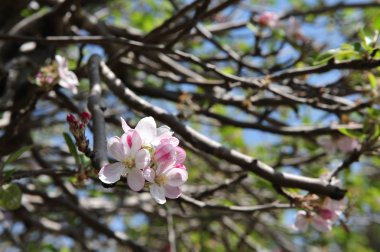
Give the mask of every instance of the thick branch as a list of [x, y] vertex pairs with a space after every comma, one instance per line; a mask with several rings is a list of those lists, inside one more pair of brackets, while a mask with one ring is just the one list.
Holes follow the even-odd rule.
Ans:
[[88, 100], [88, 107], [92, 115], [93, 121], [94, 156], [93, 161], [95, 168], [100, 168], [107, 163], [107, 147], [106, 142], [105, 127], [104, 108], [101, 103], [101, 90], [99, 68], [100, 57], [97, 55], [93, 55], [89, 60], [88, 67], [88, 71], [91, 90], [90, 92], [90, 96]]

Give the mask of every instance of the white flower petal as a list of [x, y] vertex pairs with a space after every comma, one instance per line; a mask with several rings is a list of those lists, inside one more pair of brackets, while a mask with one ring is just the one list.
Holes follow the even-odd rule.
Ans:
[[182, 164], [184, 163], [186, 158], [186, 154], [185, 150], [180, 147], [176, 147], [175, 153], [176, 157], [176, 164]]
[[110, 138], [107, 140], [107, 148], [111, 147], [109, 146], [116, 142], [119, 143], [121, 143], [121, 138], [117, 136], [114, 136]]
[[174, 132], [171, 132], [169, 127], [165, 125], [162, 126], [156, 129], [156, 136], [152, 143], [152, 145], [156, 146], [159, 145], [161, 140], [164, 139], [172, 137], [172, 136]]
[[124, 119], [121, 117], [120, 116], [122, 127], [125, 133], [128, 133], [129, 129], [130, 131], [131, 129]]
[[124, 165], [121, 164], [123, 163], [117, 162], [116, 163], [108, 164], [101, 168], [98, 175], [99, 175], [99, 178], [103, 183], [110, 184], [117, 182], [120, 178], [124, 170]]
[[142, 140], [141, 136], [138, 132], [134, 130], [131, 137], [131, 144], [130, 153], [129, 153], [132, 157], [135, 156], [137, 151], [141, 149], [142, 145]]
[[79, 85], [79, 81], [77, 77], [74, 72], [73, 72], [68, 69], [68, 65], [67, 60], [63, 57], [59, 55], [56, 55], [55, 57], [57, 64], [57, 69], [60, 80], [59, 81], [59, 85], [65, 88], [70, 89], [75, 95], [77, 92], [77, 86]]
[[318, 215], [314, 215], [316, 216], [313, 216], [313, 219], [311, 223], [313, 227], [314, 228], [319, 231], [322, 232], [326, 232], [331, 231], [332, 227], [331, 220], [327, 219], [324, 219]]
[[165, 193], [165, 189], [163, 187], [156, 185], [158, 184], [154, 184], [150, 186], [150, 192], [155, 201], [159, 204], [163, 204], [166, 202]]
[[170, 132], [170, 127], [166, 126], [168, 125], [164, 125], [158, 128], [157, 129], [157, 137], [160, 137], [164, 135], [165, 134], [170, 133], [171, 136], [173, 133], [174, 132]]
[[138, 131], [142, 139], [142, 143], [143, 145], [147, 145], [151, 144], [156, 137], [156, 123], [153, 117], [145, 117], [139, 121], [135, 128], [136, 131]]
[[148, 167], [149, 168], [145, 168], [143, 172], [145, 179], [149, 182], [154, 183], [155, 177], [155, 172], [152, 168]]
[[140, 191], [144, 186], [144, 184], [145, 180], [141, 170], [133, 169], [129, 171], [127, 179], [128, 186], [133, 190], [136, 191]]
[[55, 55], [55, 59], [57, 63], [59, 68], [67, 68], [67, 62], [65, 58], [59, 55]]
[[307, 231], [309, 225], [309, 221], [306, 216], [306, 212], [304, 211], [299, 211], [298, 210], [297, 215], [295, 222], [294, 227], [297, 231], [303, 232]]
[[188, 178], [188, 174], [186, 170], [184, 169], [176, 168], [172, 168], [174, 169], [170, 169], [165, 175], [167, 178], [168, 179], [167, 184], [174, 187], [180, 186], [186, 182]]
[[113, 138], [109, 139], [107, 144], [108, 146], [108, 151], [109, 155], [119, 161], [125, 160], [124, 159], [125, 157], [123, 144], [121, 143], [120, 138], [116, 137], [111, 137]]
[[166, 185], [165, 187], [164, 185], [165, 191], [165, 195], [167, 198], [174, 199], [178, 198], [181, 194], [182, 193], [180, 188], [178, 187], [174, 187]]
[[139, 149], [141, 150], [138, 150], [135, 156], [135, 164], [137, 169], [143, 169], [147, 167], [149, 165], [150, 161], [150, 154], [148, 150], [144, 149]]

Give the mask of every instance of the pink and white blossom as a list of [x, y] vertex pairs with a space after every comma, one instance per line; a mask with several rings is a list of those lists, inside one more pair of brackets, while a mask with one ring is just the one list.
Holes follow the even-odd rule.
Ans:
[[334, 200], [328, 197], [326, 197], [322, 204], [321, 208], [319, 212], [319, 213], [323, 218], [327, 218], [334, 222], [341, 216], [347, 204], [347, 202], [346, 198], [344, 198], [341, 200]]
[[[332, 224], [337, 221], [342, 214], [347, 204], [347, 200], [345, 197], [341, 200], [335, 200], [328, 197], [325, 197], [323, 201], [313, 202], [313, 204], [307, 204], [307, 201], [303, 202], [304, 204], [308, 205], [308, 211], [301, 210], [297, 212], [296, 220], [294, 226], [295, 229], [302, 232], [306, 231], [310, 225], [317, 230], [321, 232], [326, 232], [332, 230]], [[330, 174], [326, 173], [320, 177], [322, 181], [335, 186], [340, 186], [340, 180], [334, 177], [330, 178]]]
[[177, 167], [174, 163], [168, 165], [164, 163], [158, 165], [157, 169], [149, 168], [145, 168], [144, 173], [145, 179], [151, 183], [150, 188], [150, 193], [157, 203], [162, 204], [166, 203], [166, 198], [174, 199], [179, 197], [181, 195], [181, 191], [180, 186], [186, 182], [188, 178], [188, 174], [185, 166], [182, 165]]
[[340, 137], [336, 142], [337, 148], [343, 153], [349, 153], [360, 148], [360, 144], [358, 140], [347, 136], [342, 136], [344, 137]]
[[122, 127], [123, 129], [126, 133], [132, 130], [136, 130], [140, 135], [142, 139], [142, 145], [145, 146], [149, 147], [156, 146], [159, 144], [162, 139], [167, 138], [172, 136], [173, 134], [168, 126], [162, 126], [158, 128], [157, 129], [156, 123], [153, 117], [145, 117], [140, 120], [134, 129], [131, 128], [122, 117], [121, 119]]
[[112, 184], [120, 180], [121, 176], [127, 176], [127, 182], [131, 189], [137, 191], [141, 190], [144, 186], [146, 180], [149, 184], [151, 196], [160, 204], [164, 204], [167, 198], [175, 199], [181, 195], [181, 191], [180, 186], [186, 182], [188, 178], [188, 174], [186, 168], [183, 164], [186, 158], [186, 154], [185, 150], [179, 147], [179, 141], [173, 134], [167, 126], [157, 128], [155, 120], [151, 117], [145, 117], [139, 121], [134, 129], [129, 126], [122, 117], [121, 119], [122, 127], [125, 133], [120, 137], [115, 136], [108, 140], [108, 147], [109, 155], [118, 161], [114, 163], [105, 165], [99, 172], [99, 177], [102, 182], [108, 184]]
[[272, 28], [278, 25], [279, 20], [279, 16], [276, 13], [268, 11], [265, 11], [258, 16], [257, 20], [259, 25], [263, 26], [267, 26]]
[[319, 138], [317, 141], [325, 150], [328, 153], [334, 153], [338, 151], [346, 154], [355, 151], [353, 150], [358, 150], [360, 147], [360, 142], [356, 139], [346, 136], [341, 136], [339, 137], [330, 139], [326, 137]]
[[148, 150], [142, 148], [142, 139], [137, 131], [130, 131], [130, 132], [123, 134], [121, 138], [117, 137], [113, 137], [108, 140], [108, 149], [110, 156], [119, 161], [114, 163], [105, 165], [99, 172], [99, 178], [103, 183], [110, 184], [117, 182], [121, 176], [127, 176], [127, 182], [130, 188], [135, 191], [141, 190], [144, 186], [145, 180], [142, 171], [145, 168], [149, 165], [151, 158]]
[[332, 225], [339, 217], [343, 212], [346, 202], [344, 199], [339, 201], [326, 197], [319, 209], [315, 209], [317, 210], [308, 212], [302, 210], [298, 211], [294, 227], [298, 231], [303, 232], [307, 231], [310, 224], [314, 229], [315, 229], [321, 232], [326, 232], [331, 231]]
[[186, 154], [184, 150], [182, 148], [178, 147], [179, 141], [177, 138], [173, 137], [169, 137], [161, 140], [159, 145], [156, 148], [154, 154], [154, 161], [161, 164], [161, 165], [164, 164], [168, 165], [172, 163], [176, 165], [182, 165], [186, 158]]
[[56, 55], [55, 58], [57, 65], [57, 69], [59, 80], [59, 85], [70, 90], [75, 94], [78, 92], [77, 87], [79, 83], [78, 79], [74, 72], [70, 71], [68, 67], [68, 63], [66, 59], [60, 55]]
[[150, 193], [157, 203], [162, 204], [166, 203], [166, 197], [171, 199], [178, 198], [181, 194], [180, 186], [187, 181], [188, 175], [186, 168], [182, 163], [185, 161], [186, 155], [184, 150], [178, 146], [179, 141], [174, 137], [170, 137], [161, 140], [161, 143], [157, 147], [154, 154], [154, 159], [156, 166], [153, 168], [148, 168], [144, 169], [144, 175], [146, 180], [151, 183], [150, 188]]
[[332, 223], [331, 219], [327, 218], [323, 218], [322, 216], [317, 214], [313, 212], [308, 212], [301, 210], [297, 212], [296, 222], [295, 220], [294, 228], [298, 231], [303, 232], [307, 231], [310, 225], [315, 229], [321, 232], [326, 232], [331, 231], [332, 227]]

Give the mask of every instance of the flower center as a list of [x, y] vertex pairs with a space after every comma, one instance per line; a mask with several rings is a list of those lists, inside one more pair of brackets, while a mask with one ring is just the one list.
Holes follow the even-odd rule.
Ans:
[[155, 178], [155, 183], [156, 183], [161, 186], [166, 184], [167, 180], [166, 176], [162, 175], [160, 175]]
[[127, 159], [123, 161], [123, 165], [124, 164], [126, 168], [131, 169], [135, 167], [135, 160], [133, 159]]

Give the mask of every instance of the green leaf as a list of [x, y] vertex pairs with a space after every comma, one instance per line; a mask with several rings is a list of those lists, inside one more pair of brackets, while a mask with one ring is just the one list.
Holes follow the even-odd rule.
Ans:
[[380, 31], [380, 15], [378, 15], [374, 18], [373, 23], [374, 28]]
[[313, 63], [314, 65], [318, 65], [323, 64], [327, 62], [331, 59], [334, 58], [335, 54], [338, 51], [335, 49], [331, 50], [330, 50], [318, 56], [317, 57], [314, 61]]
[[64, 132], [63, 135], [64, 138], [67, 145], [69, 149], [70, 154], [75, 158], [75, 160], [76, 164], [80, 164], [80, 161], [76, 145], [75, 146], [74, 142], [71, 137], [68, 133]]
[[359, 32], [359, 36], [361, 39], [361, 46], [367, 51], [371, 50], [373, 49], [371, 43], [372, 45], [372, 40], [370, 36], [368, 36], [364, 30], [362, 30]]
[[373, 130], [372, 134], [371, 135], [371, 139], [377, 139], [380, 135], [380, 126], [377, 124], [375, 124]]
[[376, 89], [377, 85], [377, 80], [375, 76], [371, 73], [368, 73], [368, 79], [372, 89]]
[[379, 118], [380, 116], [380, 110], [375, 108], [368, 108], [367, 111], [370, 117], [371, 117], [375, 119]]
[[360, 43], [359, 42], [355, 42], [354, 45], [354, 50], [358, 52], [362, 52], [362, 48], [363, 49]]
[[338, 130], [343, 134], [349, 137], [351, 137], [357, 139], [361, 139], [364, 135], [363, 133], [356, 130], [352, 130], [345, 128], [339, 128]]
[[258, 31], [258, 30], [257, 26], [253, 25], [255, 24], [249, 23], [246, 25], [248, 29], [252, 31], [253, 33], [257, 33]]
[[345, 43], [341, 44], [340, 48], [343, 50], [350, 51], [354, 50], [355, 49], [354, 45], [348, 44], [349, 43]]
[[25, 152], [31, 149], [32, 148], [31, 144], [30, 146], [24, 146], [19, 149], [11, 154], [9, 156], [5, 162], [4, 162], [3, 166], [4, 166], [15, 161], [16, 160]]
[[0, 189], [0, 207], [10, 210], [18, 209], [21, 205], [21, 199], [22, 193], [19, 187], [15, 184], [5, 184], [7, 185], [3, 185]]
[[9, 180], [14, 172], [16, 172], [16, 169], [15, 168], [11, 168], [13, 169], [5, 170], [3, 172], [3, 177], [4, 181], [5, 181]]

